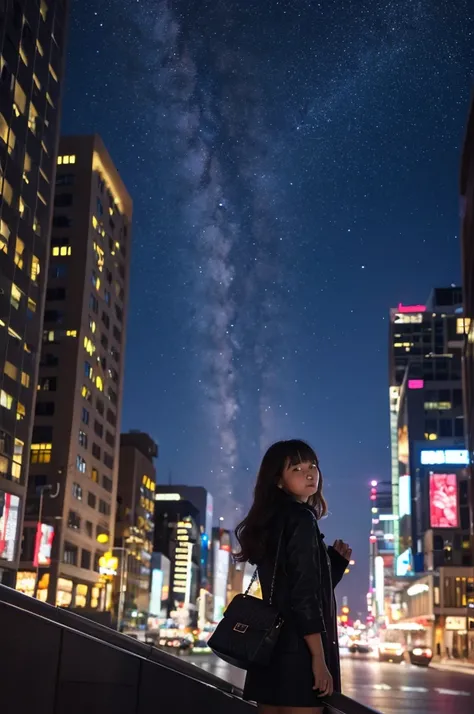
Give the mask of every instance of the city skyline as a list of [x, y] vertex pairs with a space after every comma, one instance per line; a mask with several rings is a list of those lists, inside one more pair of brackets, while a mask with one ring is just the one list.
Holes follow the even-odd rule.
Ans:
[[[324, 526], [327, 538], [342, 537], [352, 543], [363, 583], [367, 583], [367, 489], [371, 479], [390, 475], [387, 340], [390, 307], [423, 301], [433, 288], [460, 282], [458, 175], [474, 65], [468, 37], [473, 25], [467, 2], [460, 7], [403, 4], [395, 15], [384, 1], [375, 11], [363, 2], [355, 19], [344, 4], [317, 11], [302, 1], [290, 6], [251, 2], [203, 8], [200, 19], [193, 4], [148, 1], [129, 11], [127, 5], [82, 3], [72, 9], [63, 132], [101, 132], [137, 205], [132, 254], [131, 315], [126, 365], [124, 428], [141, 428], [160, 443], [159, 483], [172, 480], [208, 487], [229, 523], [236, 504], [247, 507], [263, 445], [282, 437], [301, 436], [313, 443], [321, 458], [331, 514]], [[363, 589], [350, 579], [339, 588], [363, 607]], [[431, 54], [434, 44], [444, 48], [438, 57]], [[255, 36], [264, 21], [265, 37]], [[348, 499], [337, 501], [342, 488]], [[83, 74], [84, 60], [92, 71]]]

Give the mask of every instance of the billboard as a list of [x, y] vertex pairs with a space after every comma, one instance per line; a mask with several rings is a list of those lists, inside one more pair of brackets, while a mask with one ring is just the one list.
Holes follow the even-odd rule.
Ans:
[[33, 563], [34, 567], [48, 567], [51, 562], [51, 553], [54, 536], [54, 527], [39, 522], [37, 526]]
[[420, 459], [422, 465], [441, 465], [464, 466], [469, 465], [469, 452], [465, 449], [457, 449], [447, 448], [449, 449], [421, 450]]
[[429, 479], [430, 501], [430, 523], [432, 528], [459, 528], [458, 492], [456, 474], [443, 474], [431, 473]]
[[16, 539], [18, 526], [20, 501], [19, 497], [17, 496], [0, 490], [0, 558], [9, 562], [13, 562], [15, 558]]

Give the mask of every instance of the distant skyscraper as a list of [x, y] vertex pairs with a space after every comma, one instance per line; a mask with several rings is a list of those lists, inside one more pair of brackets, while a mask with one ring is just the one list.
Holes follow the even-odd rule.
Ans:
[[471, 531], [473, 556], [474, 554], [474, 471], [473, 467], [474, 459], [474, 100], [471, 105], [462, 160], [461, 173], [462, 225], [462, 268], [464, 292], [464, 312], [467, 337], [464, 344], [464, 389], [466, 430], [468, 446], [470, 454], [471, 508]]
[[[111, 596], [111, 583], [106, 583], [100, 572], [100, 558], [113, 546], [118, 476], [123, 373], [130, 248], [131, 200], [100, 138], [96, 136], [62, 138], [60, 144], [52, 235], [36, 413], [32, 439], [27, 507], [25, 521], [21, 576], [17, 588], [31, 591], [32, 567], [39, 563], [39, 596], [57, 605], [107, 610]], [[41, 553], [38, 563], [38, 522], [44, 524], [44, 542], [54, 527], [54, 538], [50, 558]]]
[[[462, 293], [460, 288], [435, 289], [426, 305], [401, 306], [391, 311], [390, 342], [390, 362], [392, 469], [392, 492], [394, 512], [398, 519], [395, 523], [395, 555], [405, 561], [409, 550], [415, 555], [416, 569], [423, 568], [423, 555], [430, 551], [435, 567], [450, 562], [460, 565], [468, 565], [464, 541], [468, 533], [467, 488], [461, 369], [461, 359], [466, 327], [462, 308]], [[449, 525], [440, 521], [433, 505], [437, 498], [449, 498], [453, 510]], [[448, 531], [443, 528], [457, 529], [456, 538]]]
[[68, 2], [64, 0], [38, 0], [34, 2], [0, 2], [0, 375], [0, 582], [14, 586], [20, 553], [21, 526], [26, 490], [31, 432], [33, 419], [49, 252], [50, 232], [61, 102]]
[[114, 555], [119, 559], [120, 568], [116, 582], [117, 606], [120, 600], [119, 583], [125, 585], [125, 597], [121, 607], [120, 622], [134, 626], [146, 624], [149, 611], [151, 560], [153, 549], [156, 472], [154, 460], [158, 455], [158, 447], [148, 434], [137, 432], [121, 434], [120, 441], [119, 478], [117, 493], [117, 508]]

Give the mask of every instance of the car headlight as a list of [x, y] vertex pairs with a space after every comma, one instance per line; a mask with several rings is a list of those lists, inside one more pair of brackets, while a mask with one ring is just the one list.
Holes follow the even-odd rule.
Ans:
[[415, 648], [413, 651], [413, 655], [416, 656], [422, 656], [423, 652], [424, 651], [420, 648]]

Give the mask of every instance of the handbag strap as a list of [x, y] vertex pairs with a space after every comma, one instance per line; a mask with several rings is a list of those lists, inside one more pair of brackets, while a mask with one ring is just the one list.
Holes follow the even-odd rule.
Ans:
[[[282, 529], [279, 537], [276, 554], [274, 567], [273, 571], [271, 584], [269, 601], [269, 605], [272, 605], [275, 585], [276, 579], [277, 569], [281, 547], [283, 535], [283, 529]], [[258, 576], [258, 566], [257, 566], [251, 578], [249, 585], [244, 594], [247, 597], [249, 593]]]

